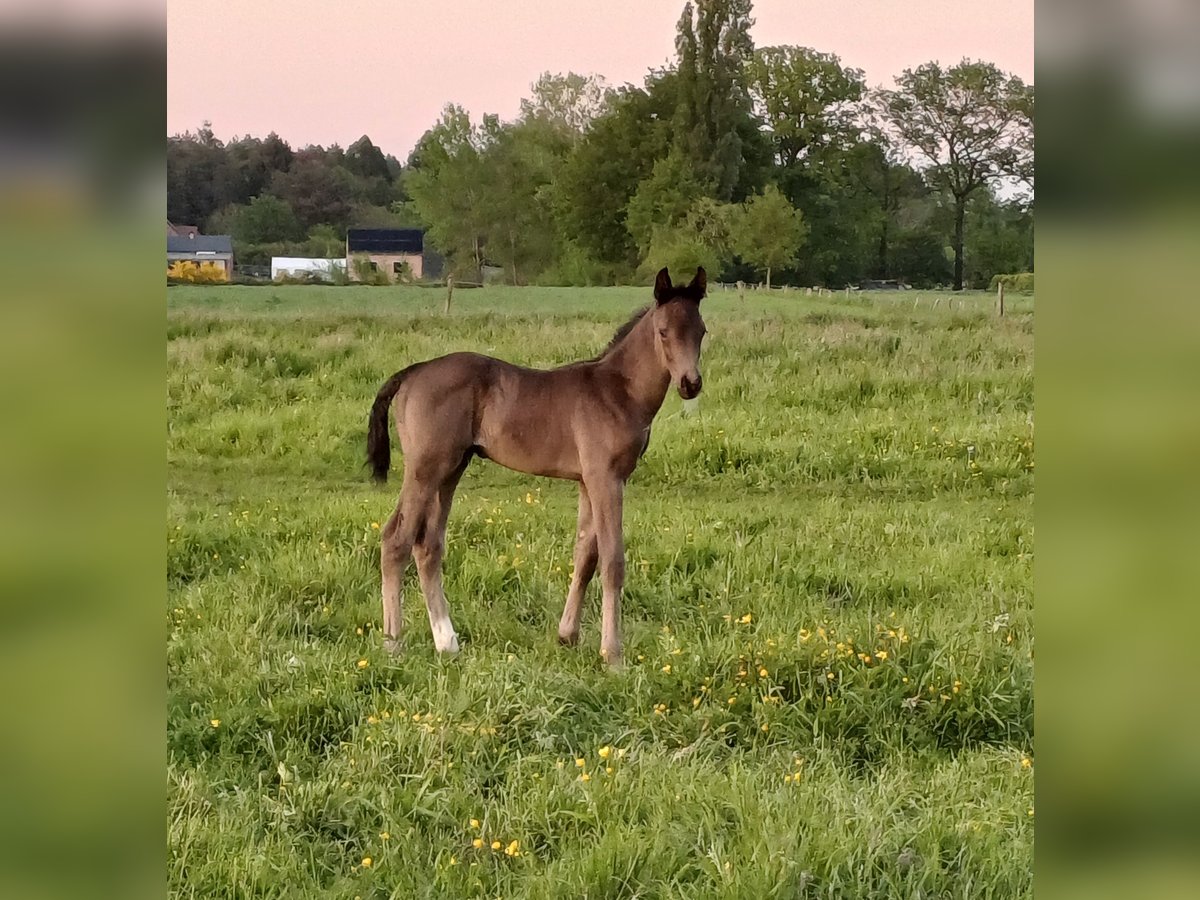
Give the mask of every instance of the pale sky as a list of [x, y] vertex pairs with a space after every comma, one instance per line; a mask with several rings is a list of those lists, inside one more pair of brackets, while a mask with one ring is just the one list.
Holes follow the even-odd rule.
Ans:
[[[295, 148], [311, 143], [348, 145], [363, 134], [403, 161], [447, 101], [462, 104], [476, 121], [484, 112], [514, 118], [533, 81], [544, 71], [603, 75], [610, 84], [641, 83], [647, 71], [673, 59], [675, 28], [684, 0], [222, 0], [170, 0], [168, 7], [168, 134], [194, 129], [207, 119], [220, 139], [247, 134], [262, 137], [274, 129]], [[888, 85], [897, 73], [933, 59], [950, 65], [965, 57], [990, 61], [1032, 83], [1034, 71], [1034, 0], [755, 0], [751, 33], [757, 47], [791, 43], [837, 54], [845, 65], [864, 69], [869, 85]]]

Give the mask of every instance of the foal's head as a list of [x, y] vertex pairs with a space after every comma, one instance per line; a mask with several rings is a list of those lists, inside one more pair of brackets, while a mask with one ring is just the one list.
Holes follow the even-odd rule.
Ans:
[[681, 397], [690, 400], [700, 393], [702, 385], [699, 363], [701, 345], [706, 329], [699, 312], [699, 305], [706, 292], [706, 272], [701, 266], [688, 285], [673, 286], [667, 268], [660, 270], [656, 278], [654, 293], [656, 304], [651, 314], [655, 331], [655, 345], [660, 360], [667, 370]]

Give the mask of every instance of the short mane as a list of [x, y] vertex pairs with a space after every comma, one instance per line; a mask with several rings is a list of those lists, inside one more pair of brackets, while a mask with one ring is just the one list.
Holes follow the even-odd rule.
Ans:
[[615, 333], [608, 344], [600, 354], [593, 359], [597, 360], [601, 359], [607, 355], [621, 343], [624, 338], [628, 336], [646, 314], [651, 310], [652, 306], [647, 306], [635, 312], [628, 321], [623, 324]]

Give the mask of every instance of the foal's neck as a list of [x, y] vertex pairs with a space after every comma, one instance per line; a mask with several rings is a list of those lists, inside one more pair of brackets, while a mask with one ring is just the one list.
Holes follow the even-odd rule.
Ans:
[[652, 314], [646, 313], [620, 343], [601, 360], [600, 365], [619, 371], [624, 376], [629, 397], [634, 408], [647, 426], [660, 409], [670, 384], [670, 375], [660, 361], [655, 347]]

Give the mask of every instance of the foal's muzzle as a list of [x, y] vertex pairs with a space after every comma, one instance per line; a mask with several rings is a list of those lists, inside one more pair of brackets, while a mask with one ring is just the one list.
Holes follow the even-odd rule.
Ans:
[[686, 400], [692, 399], [700, 394], [702, 387], [702, 377], [698, 372], [693, 380], [685, 375], [681, 377], [678, 390], [681, 397]]

